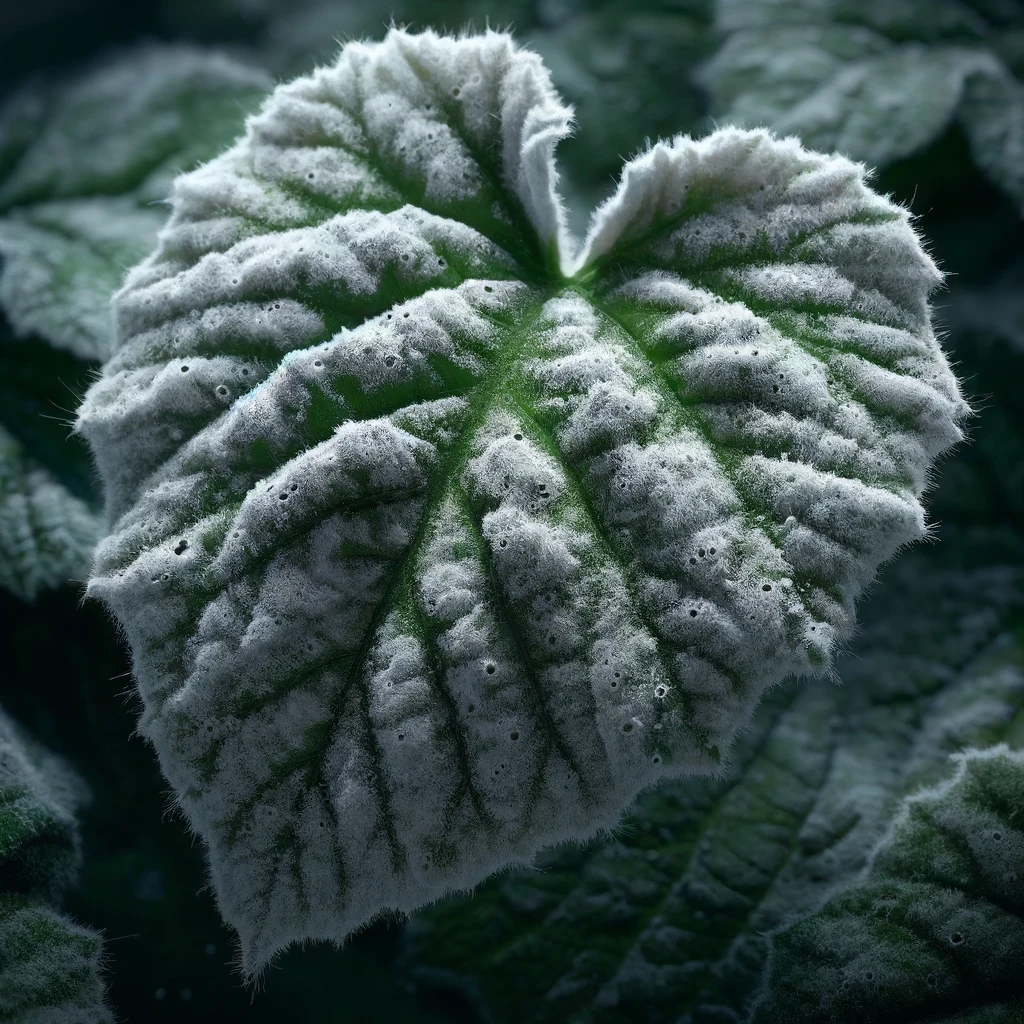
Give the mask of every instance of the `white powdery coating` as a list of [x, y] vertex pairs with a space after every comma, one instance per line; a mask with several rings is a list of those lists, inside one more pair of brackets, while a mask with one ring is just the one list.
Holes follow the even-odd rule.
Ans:
[[71, 493], [45, 469], [28, 461], [20, 445], [4, 428], [0, 427], [0, 586], [29, 601], [34, 600], [41, 590], [86, 578], [93, 549], [101, 533], [99, 517], [86, 503]]
[[[1024, 754], [1002, 743], [985, 749], [969, 748], [950, 756], [957, 765], [954, 776], [905, 798], [856, 881], [838, 889], [807, 918], [795, 920], [771, 933], [772, 950], [760, 1003], [752, 1017], [760, 1022], [777, 1019], [781, 1006], [805, 1005], [833, 1018], [848, 1019], [867, 1005], [898, 1007], [906, 1015], [977, 999], [979, 981], [990, 1001], [1017, 981], [1024, 944], [1024, 925], [1020, 918], [1021, 879], [1024, 874], [1024, 835], [1019, 826], [1024, 777]], [[880, 921], [894, 918], [897, 926], [879, 927]]]
[[105, 986], [100, 975], [103, 964], [102, 939], [98, 934], [45, 905], [29, 905], [17, 896], [0, 901], [0, 1013], [5, 1019], [23, 1024], [112, 1024], [114, 1017], [104, 999]]
[[[288, 943], [311, 937], [339, 940], [386, 910], [410, 911], [554, 843], [613, 826], [631, 796], [662, 777], [714, 770], [765, 689], [788, 674], [821, 671], [852, 624], [853, 602], [879, 562], [924, 529], [919, 497], [932, 456], [955, 439], [963, 404], [928, 325], [927, 290], [938, 277], [897, 209], [864, 188], [860, 168], [757, 133], [726, 133], [629, 167], [623, 192], [600, 213], [577, 283], [556, 273], [563, 250], [551, 150], [568, 119], [538, 62], [498, 34], [458, 40], [392, 31], [381, 45], [349, 44], [333, 66], [277, 90], [234, 149], [174, 184], [172, 217], [153, 256], [132, 271], [114, 303], [119, 347], [79, 413], [106, 483], [111, 534], [99, 546], [90, 591], [115, 610], [131, 643], [144, 711], [140, 722], [193, 825], [208, 843], [220, 911], [242, 936], [242, 967], [252, 977]], [[700, 212], [685, 220], [683, 173], [704, 189]], [[897, 253], [882, 270], [861, 266], [874, 244]], [[756, 245], [761, 259], [722, 260]]]
[[[163, 239], [164, 254], [188, 257], [192, 252], [221, 248], [251, 231], [253, 218], [268, 220], [277, 228], [303, 220], [304, 204], [315, 190], [318, 205], [370, 205], [395, 199], [411, 185], [421, 192], [424, 208], [460, 219], [466, 202], [514, 197], [545, 251], [565, 251], [565, 213], [556, 189], [554, 148], [570, 131], [572, 112], [556, 94], [539, 56], [517, 48], [507, 34], [494, 32], [462, 39], [392, 29], [382, 43], [349, 42], [333, 65], [280, 87], [248, 123], [247, 135], [233, 150], [174, 184], [175, 208], [183, 223], [173, 219]], [[508, 209], [494, 211], [496, 220], [509, 220]]]
[[264, 72], [237, 64], [222, 55], [186, 46], [145, 46], [108, 56], [72, 80], [53, 85], [34, 83], [0, 107], [0, 139], [4, 141], [7, 169], [0, 186], [0, 304], [17, 335], [35, 335], [84, 359], [103, 361], [111, 354], [112, 335], [109, 296], [122, 282], [125, 270], [151, 251], [166, 212], [159, 207], [176, 172], [220, 150], [232, 134], [239, 103], [250, 102], [273, 86]]
[[82, 780], [59, 758], [35, 742], [0, 707], [0, 804], [3, 808], [4, 838], [0, 861], [6, 888], [0, 894], [0, 1018], [20, 1022], [106, 1024], [113, 1019], [104, 1003], [99, 971], [102, 945], [99, 935], [58, 914], [51, 905], [60, 900], [77, 872], [80, 857], [74, 814], [90, 793]]
[[[66, 87], [48, 95], [40, 91], [17, 96], [0, 113], [0, 129], [11, 122], [27, 143], [26, 152], [0, 186], [0, 209], [38, 199], [117, 194], [142, 186], [148, 199], [161, 199], [168, 180], [160, 165], [178, 148], [189, 152], [191, 134], [207, 126], [190, 124], [184, 98], [223, 95], [228, 101], [247, 92], [260, 93], [272, 85], [264, 70], [242, 66], [224, 55], [185, 45], [164, 46], [148, 45], [106, 59]], [[32, 124], [31, 130], [18, 124], [19, 117]], [[174, 148], [168, 153], [168, 139], [174, 139]]]
[[153, 208], [141, 208], [133, 201], [116, 196], [40, 203], [0, 218], [0, 303], [15, 335], [23, 337], [37, 335], [83, 359], [102, 361], [110, 355], [112, 327], [109, 295], [121, 284], [125, 267], [143, 256], [155, 239], [164, 215]]

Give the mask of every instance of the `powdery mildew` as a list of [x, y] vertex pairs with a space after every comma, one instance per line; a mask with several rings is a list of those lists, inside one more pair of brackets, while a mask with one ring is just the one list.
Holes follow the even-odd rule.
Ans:
[[88, 568], [91, 552], [101, 532], [100, 518], [94, 510], [64, 487], [48, 470], [27, 456], [22, 445], [0, 425], [0, 586], [31, 602], [44, 589], [66, 583]]
[[1024, 874], [1024, 835], [1019, 826], [1024, 788], [1024, 755], [1003, 743], [982, 749], [967, 749], [951, 756], [957, 766], [951, 778], [907, 797], [856, 882], [837, 891], [810, 916], [775, 932], [766, 992], [751, 1018], [762, 1023], [778, 1019], [781, 1011], [794, 1020], [853, 1021], [887, 1006], [906, 1018], [930, 1012], [990, 1011], [993, 1019], [1012, 1019], [1024, 941], [1022, 878]]
[[107, 486], [110, 534], [100, 547], [90, 590], [116, 612], [132, 645], [147, 734], [193, 826], [207, 840], [220, 910], [242, 937], [242, 967], [251, 976], [287, 943], [309, 937], [339, 940], [386, 909], [409, 911], [553, 843], [612, 826], [631, 796], [664, 776], [713, 771], [766, 688], [790, 674], [822, 671], [853, 622], [853, 603], [879, 563], [925, 530], [920, 498], [932, 458], [957, 440], [965, 406], [930, 327], [927, 294], [940, 278], [901, 210], [867, 189], [862, 166], [759, 133], [727, 129], [699, 142], [680, 137], [632, 161], [575, 259], [567, 252], [552, 152], [570, 122], [539, 61], [497, 33], [455, 40], [392, 30], [382, 44], [348, 44], [335, 65], [278, 89], [233, 150], [175, 183], [173, 215], [153, 256], [131, 272], [115, 302], [119, 347], [79, 413]]

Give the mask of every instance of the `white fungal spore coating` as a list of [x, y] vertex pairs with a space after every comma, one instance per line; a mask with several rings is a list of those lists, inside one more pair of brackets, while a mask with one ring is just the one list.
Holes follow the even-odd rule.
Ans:
[[115, 300], [117, 351], [79, 413], [107, 486], [109, 533], [99, 548], [90, 589], [116, 612], [132, 645], [144, 709], [141, 724], [194, 827], [207, 841], [220, 911], [242, 936], [242, 966], [250, 977], [293, 940], [343, 938], [386, 910], [409, 911], [558, 842], [612, 827], [633, 795], [664, 777], [717, 771], [764, 691], [789, 675], [825, 672], [877, 565], [926, 529], [920, 498], [933, 459], [958, 439], [966, 407], [930, 326], [927, 295], [940, 279], [903, 210], [866, 188], [862, 166], [762, 133], [725, 129], [700, 142], [681, 136], [630, 162], [576, 257], [569, 251], [552, 152], [571, 121], [539, 60], [498, 33], [456, 39], [392, 30], [382, 44], [349, 43], [334, 64], [278, 89], [232, 150], [175, 183], [172, 215], [155, 253], [131, 273]]

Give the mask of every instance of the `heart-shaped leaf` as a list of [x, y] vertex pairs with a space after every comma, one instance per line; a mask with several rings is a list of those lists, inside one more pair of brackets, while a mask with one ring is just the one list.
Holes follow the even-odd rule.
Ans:
[[539, 60], [499, 33], [456, 39], [392, 30], [382, 44], [347, 44], [336, 64], [277, 89], [236, 147], [174, 185], [172, 217], [154, 254], [132, 272], [115, 300], [118, 348], [79, 413], [106, 485], [111, 534], [101, 545], [90, 590], [118, 615], [132, 644], [147, 734], [193, 825], [207, 841], [221, 913], [241, 934], [247, 974], [292, 940], [339, 939], [388, 908], [408, 911], [552, 844], [610, 827], [636, 792], [667, 776], [713, 772], [765, 690], [789, 674], [827, 670], [836, 641], [852, 630], [854, 601], [883, 559], [925, 532], [920, 498], [933, 457], [958, 440], [966, 406], [930, 327], [927, 295], [940, 279], [902, 209], [867, 188], [860, 164], [803, 150], [796, 140], [736, 129], [659, 144], [626, 166], [619, 191], [598, 211], [580, 254], [570, 255], [552, 153], [571, 123]]

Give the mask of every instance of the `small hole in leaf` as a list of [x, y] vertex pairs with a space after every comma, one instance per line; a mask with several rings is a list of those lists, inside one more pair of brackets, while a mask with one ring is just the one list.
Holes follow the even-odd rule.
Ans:
[[504, 549], [507, 545], [507, 540], [503, 539], [499, 542], [499, 547]]
[[390, 367], [394, 365], [395, 361], [395, 357], [392, 355], [388, 355], [384, 361], [386, 366]]
[[962, 944], [965, 940], [964, 935], [960, 932], [955, 932], [950, 935], [950, 942], [954, 945], [958, 945]]
[[519, 441], [523, 440], [523, 435], [518, 432], [513, 435], [515, 440]]
[[651, 761], [652, 765], [657, 766], [661, 764], [662, 760], [661, 756], [657, 754], [652, 756]]
[[397, 739], [400, 741], [404, 741], [405, 737], [404, 733], [401, 732], [397, 734]]
[[314, 366], [319, 368], [323, 366], [323, 362], [320, 360], [315, 360], [314, 362]]
[[663, 686], [660, 685], [655, 688], [655, 697], [662, 698], [666, 695], [667, 689]]
[[487, 663], [485, 667], [486, 673], [490, 675], [495, 673], [497, 667], [492, 663]]
[[403, 318], [408, 318], [410, 317], [410, 313], [409, 312], [405, 312], [404, 314], [403, 312]]
[[518, 732], [512, 731], [509, 735], [510, 741], [517, 741], [519, 737]]
[[633, 728], [632, 722], [625, 722], [622, 727], [622, 732], [627, 734], [631, 732]]
[[484, 287], [484, 291], [488, 293], [490, 293], [494, 291], [493, 287], [489, 285], [485, 285]]
[[187, 365], [182, 365], [181, 368], [181, 372], [185, 373], [189, 371], [189, 366]]
[[218, 396], [219, 394], [222, 398], [228, 394], [228, 390], [226, 386], [220, 384], [216, 389]]
[[770, 592], [772, 589], [772, 585], [768, 583], [767, 583], [762, 586], [762, 590], [765, 592]]
[[296, 483], [292, 483], [288, 489], [292, 492], [296, 491], [298, 486]]
[[211, 724], [207, 724], [206, 728], [208, 732], [213, 732], [215, 727]]
[[925, 981], [926, 985], [930, 987], [935, 987], [937, 983], [937, 979], [935, 975], [930, 973], [926, 976]]
[[243, 376], [248, 376], [250, 372], [247, 368], [242, 368], [241, 372]]
[[174, 553], [177, 555], [181, 555], [188, 547], [188, 541], [185, 539], [181, 539], [176, 547], [175, 546]]
[[874, 979], [874, 975], [872, 971], [869, 970], [864, 972], [864, 979], [868, 981], [872, 981]]
[[716, 549], [715, 547], [711, 547], [708, 549], [708, 553], [712, 556], [716, 554]]
[[314, 172], [309, 172], [307, 176], [308, 179], [312, 180], [315, 176]]
[[992, 839], [996, 841], [1000, 841], [1002, 839], [1002, 835], [1000, 831], [996, 831], [992, 833]]
[[691, 618], [694, 618], [698, 616], [698, 610], [696, 609], [690, 609], [690, 610], [689, 614]]
[[697, 563], [697, 559], [695, 556], [691, 556], [688, 562], [692, 565], [696, 565]]

